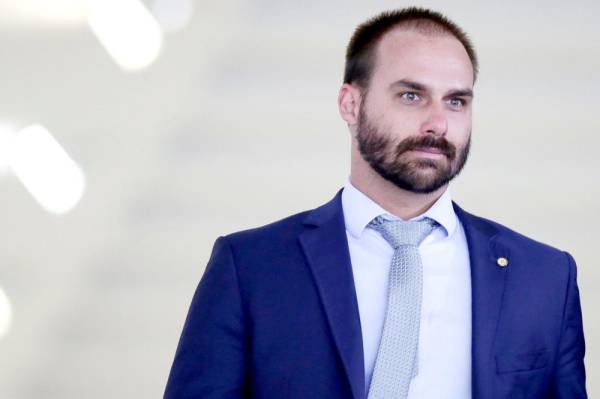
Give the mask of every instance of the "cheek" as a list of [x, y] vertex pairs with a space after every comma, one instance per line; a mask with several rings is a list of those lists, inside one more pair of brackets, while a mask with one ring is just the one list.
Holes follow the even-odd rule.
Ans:
[[415, 136], [419, 134], [420, 128], [420, 121], [413, 117], [409, 115], [399, 115], [392, 120], [393, 131], [396, 136], [404, 138], [404, 137]]
[[466, 141], [471, 132], [472, 126], [472, 121], [470, 112], [462, 114], [457, 113], [448, 118], [448, 132], [451, 137], [458, 141], [462, 142]]
[[419, 131], [419, 120], [414, 114], [403, 112], [400, 109], [386, 108], [372, 111], [369, 117], [369, 121], [377, 127], [378, 132], [396, 140], [400, 140], [409, 136], [417, 135]]
[[417, 110], [415, 110], [398, 107], [394, 110], [387, 113], [381, 116], [382, 120], [385, 120], [386, 125], [390, 127], [389, 131], [394, 134], [394, 136], [400, 139], [419, 135], [424, 118]]

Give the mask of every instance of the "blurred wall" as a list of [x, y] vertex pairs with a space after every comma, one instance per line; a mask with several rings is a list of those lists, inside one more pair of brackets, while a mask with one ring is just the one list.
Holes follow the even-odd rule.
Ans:
[[[166, 33], [162, 53], [150, 67], [136, 72], [124, 72], [108, 55], [82, 17], [77, 1], [55, 1], [54, 7], [72, 10], [68, 16], [22, 10], [29, 3], [51, 9], [53, 2], [0, 0], [0, 124], [17, 128], [40, 122], [49, 130], [86, 174], [86, 190], [77, 207], [62, 216], [46, 212], [7, 168], [0, 169], [0, 286], [12, 304], [12, 324], [0, 342], [0, 398], [142, 398], [161, 397], [189, 303], [216, 236], [265, 223], [324, 203], [344, 184], [349, 172], [349, 135], [337, 112], [336, 99], [342, 76], [344, 48], [355, 25], [379, 11], [406, 5], [390, 1], [194, 1], [191, 22], [178, 32]], [[452, 188], [453, 198], [468, 210], [496, 220], [537, 239], [571, 252], [577, 261], [588, 351], [586, 360], [590, 398], [600, 394], [600, 385], [595, 378], [600, 368], [600, 316], [593, 310], [599, 299], [600, 275], [594, 250], [600, 239], [599, 179], [600, 29], [597, 19], [600, 3], [581, 0], [567, 4], [562, 2], [507, 1], [500, 3], [430, 1], [410, 3], [440, 10], [462, 25], [474, 40], [481, 59], [481, 72], [476, 87], [472, 157]]]

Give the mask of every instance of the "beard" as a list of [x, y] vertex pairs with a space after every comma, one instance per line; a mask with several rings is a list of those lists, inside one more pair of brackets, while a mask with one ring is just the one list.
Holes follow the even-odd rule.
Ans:
[[[392, 134], [379, 128], [368, 119], [361, 103], [359, 114], [356, 137], [359, 151], [364, 160], [383, 178], [401, 189], [415, 193], [427, 194], [435, 191], [448, 183], [458, 175], [466, 163], [470, 147], [470, 135], [464, 147], [458, 148], [443, 137], [432, 134], [421, 135], [407, 138], [396, 144], [391, 138]], [[405, 155], [408, 151], [430, 148], [440, 151], [445, 158], [441, 160], [426, 158], [411, 159]]]

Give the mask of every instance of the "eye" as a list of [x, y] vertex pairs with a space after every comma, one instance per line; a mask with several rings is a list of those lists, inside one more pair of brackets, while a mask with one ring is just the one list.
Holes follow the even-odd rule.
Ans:
[[420, 97], [417, 93], [413, 92], [404, 92], [399, 94], [400, 98], [409, 103], [414, 103], [420, 100]]
[[466, 101], [464, 99], [458, 98], [452, 98], [449, 100], [449, 104], [454, 108], [461, 108], [465, 106], [466, 105]]

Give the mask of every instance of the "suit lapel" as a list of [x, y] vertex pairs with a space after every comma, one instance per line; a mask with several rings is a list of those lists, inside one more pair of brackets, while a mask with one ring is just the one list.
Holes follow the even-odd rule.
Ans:
[[496, 372], [494, 360], [494, 343], [496, 328], [498, 323], [508, 267], [501, 267], [496, 263], [499, 257], [510, 258], [506, 248], [498, 242], [498, 229], [491, 224], [466, 212], [454, 204], [455, 210], [464, 227], [468, 245], [471, 270], [472, 305], [472, 393], [474, 398], [488, 398]]
[[331, 331], [351, 387], [354, 399], [363, 399], [365, 395], [363, 347], [360, 321], [343, 215], [340, 191], [337, 196], [327, 204], [309, 213], [304, 223], [309, 226], [300, 236], [300, 241], [313, 274], [323, 305]]

